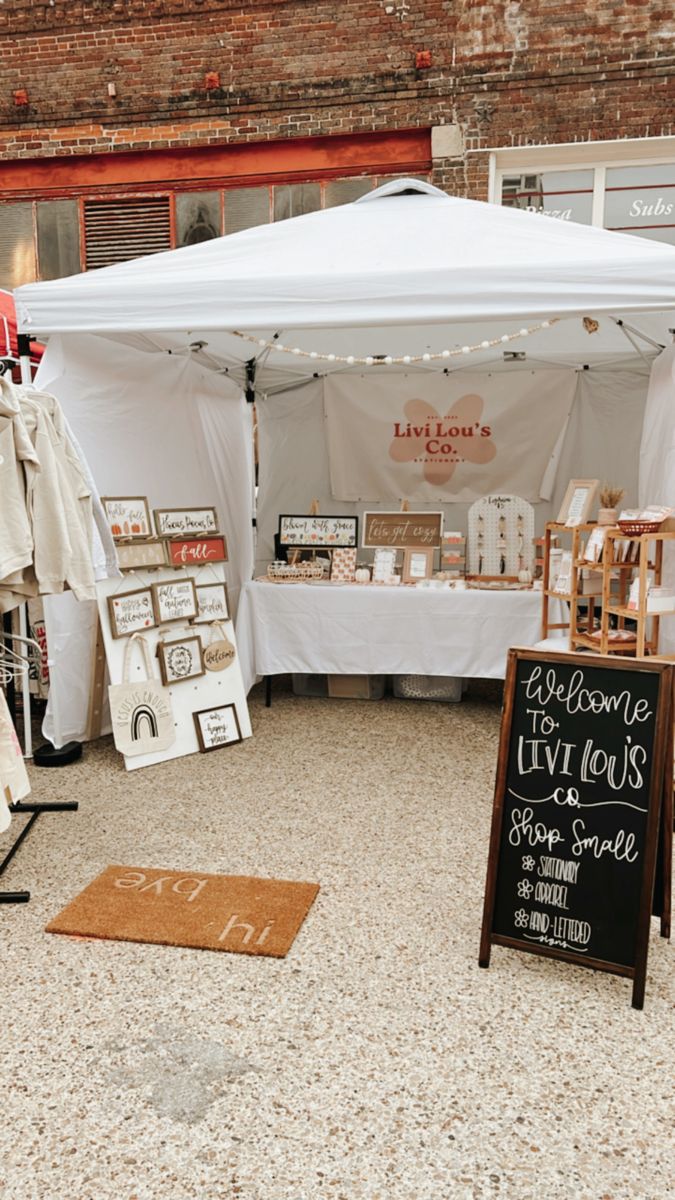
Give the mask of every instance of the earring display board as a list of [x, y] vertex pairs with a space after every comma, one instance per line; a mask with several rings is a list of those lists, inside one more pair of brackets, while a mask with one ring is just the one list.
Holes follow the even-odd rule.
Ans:
[[[251, 737], [252, 731], [232, 620], [222, 621], [228, 640], [235, 648], [234, 660], [227, 670], [217, 671], [208, 670], [202, 675], [168, 684], [176, 729], [176, 741], [165, 751], [124, 758], [127, 771], [201, 751], [193, 713], [234, 704], [242, 739]], [[113, 637], [110, 624], [108, 599], [118, 590], [128, 590], [130, 578], [127, 574], [120, 589], [120, 579], [108, 579], [97, 582], [98, 606], [110, 680], [112, 684], [122, 683], [126, 637]], [[195, 587], [225, 584], [224, 568], [221, 563], [177, 571], [174, 567], [157, 570], [137, 570], [133, 577], [135, 588], [150, 588], [152, 584], [176, 583], [178, 579], [193, 579]], [[159, 684], [160, 672], [156, 656], [159, 641], [175, 641], [183, 635], [187, 638], [199, 636], [204, 650], [214, 638], [209, 623], [173, 622], [143, 631], [148, 643]], [[136, 671], [141, 676], [140, 659], [135, 659], [132, 666], [132, 682]]]
[[472, 505], [468, 514], [468, 573], [473, 576], [518, 578], [520, 570], [531, 570], [534, 532], [534, 511], [532, 505], [518, 496], [496, 494], [483, 497]]

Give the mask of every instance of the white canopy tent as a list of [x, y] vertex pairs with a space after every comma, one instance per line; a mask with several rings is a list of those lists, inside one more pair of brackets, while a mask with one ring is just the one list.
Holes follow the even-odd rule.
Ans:
[[[240, 396], [247, 384], [266, 397], [283, 392], [286, 405], [329, 373], [514, 371], [524, 367], [504, 352], [526, 351], [526, 369], [568, 369], [602, 376], [602, 406], [608, 413], [597, 443], [607, 443], [606, 430], [612, 427], [615, 446], [603, 446], [611, 462], [638, 461], [638, 439], [652, 362], [670, 342], [675, 319], [675, 248], [649, 240], [545, 218], [532, 213], [451, 197], [425, 183], [406, 179], [389, 184], [351, 204], [74, 277], [25, 286], [15, 293], [20, 328], [31, 336], [50, 339], [39, 377], [61, 400], [100, 485], [105, 492], [150, 492], [155, 504], [178, 503], [216, 503], [235, 549], [230, 573], [234, 584], [250, 575], [250, 473], [232, 473], [227, 496], [219, 483], [218, 457], [198, 397], [202, 384], [213, 400], [209, 419], [215, 423], [219, 393], [230, 423], [219, 431], [222, 447], [236, 444], [235, 428], [246, 426], [247, 410]], [[647, 437], [639, 469], [653, 499], [675, 496], [675, 461]], [[657, 425], [672, 440], [673, 374], [662, 366], [673, 353], [668, 348], [650, 393], [648, 429]], [[638, 399], [631, 424], [611, 419], [613, 390], [619, 414], [627, 392]], [[171, 461], [166, 469], [152, 446], [152, 425], [142, 416], [151, 410], [161, 429], [161, 454]], [[160, 414], [171, 398], [190, 418], [165, 421]], [[179, 462], [203, 463], [210, 456], [207, 472], [194, 465], [181, 476]], [[268, 519], [281, 494], [276, 483], [269, 493]], [[308, 447], [297, 449], [300, 463], [311, 458]], [[289, 484], [297, 487], [296, 465], [290, 464]], [[277, 443], [277, 459], [284, 459], [283, 439]], [[261, 479], [262, 512], [266, 504], [264, 475]], [[582, 317], [598, 323], [592, 333]], [[139, 420], [146, 432], [139, 446]]]

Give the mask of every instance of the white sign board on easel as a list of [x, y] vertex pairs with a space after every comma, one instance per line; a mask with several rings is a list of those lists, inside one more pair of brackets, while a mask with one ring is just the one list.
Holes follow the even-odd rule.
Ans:
[[[193, 713], [231, 703], [235, 705], [242, 739], [253, 735], [239, 660], [237, 652], [232, 664], [224, 670], [208, 670], [201, 676], [180, 681], [168, 687], [176, 730], [176, 741], [166, 750], [140, 756], [124, 756], [126, 770], [132, 770], [200, 751]], [[97, 583], [97, 600], [110, 681], [113, 685], [123, 682], [124, 653], [128, 638], [112, 638], [107, 598], [112, 595], [167, 582], [174, 582], [191, 577], [197, 585], [225, 582], [223, 564], [213, 564], [201, 568], [148, 570], [138, 569], [120, 578], [102, 580]], [[202, 623], [172, 622], [142, 631], [148, 642], [157, 682], [161, 680], [156, 653], [159, 640], [177, 638], [188, 631], [193, 636], [198, 634], [205, 650], [212, 638], [222, 637], [219, 632], [212, 633], [210, 625]], [[141, 682], [146, 677], [142, 657], [139, 653], [131, 658], [130, 679]], [[228, 640], [237, 648], [232, 620], [221, 623]], [[221, 753], [228, 753], [225, 746]]]

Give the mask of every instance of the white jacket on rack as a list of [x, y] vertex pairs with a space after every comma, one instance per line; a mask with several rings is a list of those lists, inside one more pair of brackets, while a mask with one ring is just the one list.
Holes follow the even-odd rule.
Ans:
[[[27, 480], [40, 469], [39, 460], [25, 425], [15, 390], [8, 379], [0, 375], [0, 593], [13, 585], [21, 583], [23, 570], [31, 564], [33, 559], [33, 535], [26, 504], [26, 492]], [[0, 611], [4, 610], [0, 594]]]
[[0, 381], [0, 527], [0, 611], [7, 611], [34, 595], [58, 594], [68, 587], [78, 600], [95, 599], [95, 578], [92, 557], [93, 535], [92, 490], [83, 466], [69, 436], [58, 401], [52, 396], [32, 387], [16, 387], [4, 376]]

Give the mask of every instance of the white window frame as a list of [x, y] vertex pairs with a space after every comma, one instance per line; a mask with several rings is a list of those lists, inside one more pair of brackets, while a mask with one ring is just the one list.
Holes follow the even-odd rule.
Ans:
[[649, 138], [506, 147], [494, 147], [481, 150], [469, 150], [470, 154], [489, 154], [488, 202], [501, 205], [502, 182], [505, 176], [526, 173], [538, 174], [553, 170], [594, 170], [594, 180], [591, 225], [603, 227], [606, 178], [607, 168], [616, 167], [675, 164], [675, 137], [654, 137]]

